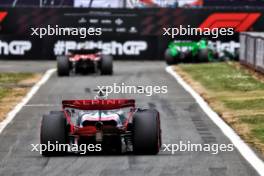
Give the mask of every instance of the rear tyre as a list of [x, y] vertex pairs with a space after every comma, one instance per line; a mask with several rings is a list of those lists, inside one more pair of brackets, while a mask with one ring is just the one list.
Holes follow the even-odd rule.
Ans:
[[46, 146], [46, 147], [50, 146], [50, 147], [49, 151], [48, 148], [44, 151], [42, 153], [43, 156], [53, 156], [65, 154], [66, 151], [58, 151], [54, 150], [52, 151], [51, 146], [53, 146], [49, 144], [66, 144], [67, 140], [66, 133], [66, 119], [60, 114], [51, 114], [47, 115], [44, 115], [42, 119], [41, 130], [40, 139], [40, 143]]
[[239, 56], [240, 52], [239, 54], [240, 50], [237, 48], [236, 47], [233, 60], [238, 61], [239, 61]]
[[165, 59], [165, 60], [167, 64], [168, 65], [172, 65], [177, 63], [176, 58], [172, 56], [171, 56], [169, 48], [168, 50], [167, 48], [164, 55]]
[[113, 73], [113, 57], [108, 55], [102, 55], [101, 64], [101, 74], [104, 75], [112, 75]]
[[161, 137], [160, 122], [159, 115], [158, 111], [154, 110], [140, 110], [134, 114], [133, 121], [133, 152], [136, 154], [145, 154], [154, 155], [158, 153], [161, 145]]
[[58, 56], [57, 59], [57, 70], [58, 76], [69, 76], [70, 68], [70, 63], [67, 56]]
[[198, 58], [200, 62], [207, 62], [209, 59], [209, 50], [207, 49], [201, 49], [198, 54]]

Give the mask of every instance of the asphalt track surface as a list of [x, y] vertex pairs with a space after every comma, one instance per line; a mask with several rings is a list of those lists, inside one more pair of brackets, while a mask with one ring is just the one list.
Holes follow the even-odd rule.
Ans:
[[0, 72], [42, 72], [42, 73], [46, 71], [48, 69], [52, 67], [55, 67], [55, 63], [52, 61], [40, 61], [22, 60], [19, 61], [15, 60], [0, 60]]
[[[249, 165], [236, 149], [231, 152], [221, 152], [216, 155], [205, 152], [177, 152], [173, 155], [168, 152], [161, 151], [157, 156], [145, 156], [123, 155], [118, 156], [106, 155], [78, 156], [52, 157], [42, 157], [39, 153], [31, 151], [31, 144], [35, 144], [39, 143], [39, 135], [41, 116], [51, 110], [55, 110], [60, 109], [61, 100], [66, 99], [87, 99], [95, 97], [93, 90], [98, 85], [111, 85], [114, 83], [130, 85], [139, 85], [168, 86], [168, 94], [157, 94], [149, 97], [139, 94], [132, 95], [128, 94], [112, 95], [111, 98], [135, 98], [139, 107], [155, 108], [159, 110], [161, 115], [162, 141], [165, 144], [174, 144], [180, 141], [190, 141], [197, 144], [210, 143], [229, 144], [230, 142], [204, 113], [200, 108], [195, 101], [165, 70], [165, 64], [161, 62], [115, 62], [115, 71], [114, 76], [102, 76], [98, 75], [78, 76], [59, 78], [54, 73], [48, 81], [16, 116], [0, 135], [0, 176], [35, 176], [40, 175], [47, 176], [59, 175], [106, 176], [139, 176], [143, 175], [156, 176], [253, 176], [258, 175], [254, 169]], [[26, 71], [30, 71], [33, 67], [32, 71], [36, 71], [37, 63], [31, 67], [27, 67]], [[47, 66], [55, 65], [50, 63]]]

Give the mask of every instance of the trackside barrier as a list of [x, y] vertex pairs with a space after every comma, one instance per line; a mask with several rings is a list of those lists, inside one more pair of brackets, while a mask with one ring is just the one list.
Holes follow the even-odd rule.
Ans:
[[[135, 59], [144, 60], [164, 59], [164, 53], [167, 48], [169, 43], [174, 40], [180, 40], [197, 41], [203, 38], [217, 42], [220, 49], [228, 47], [233, 48], [232, 43], [237, 42], [239, 37], [239, 32], [249, 31], [264, 31], [264, 8], [254, 8], [242, 7], [238, 8], [230, 7], [220, 8], [222, 7], [184, 8], [153, 8], [141, 9], [77, 8], [51, 8], [47, 7], [43, 8], [33, 7], [0, 7], [0, 59], [54, 59], [58, 56], [67, 54], [69, 50], [78, 49], [85, 45], [87, 49], [102, 49], [103, 53], [113, 55], [115, 59], [125, 60], [126, 59], [137, 60]], [[77, 29], [82, 28], [100, 28], [103, 35], [90, 35], [86, 36], [68, 35], [39, 35], [41, 30], [41, 34], [52, 32], [46, 29], [52, 28], [53, 30], [68, 27]], [[220, 27], [233, 28], [235, 32], [234, 35], [218, 35], [214, 38], [208, 35], [204, 36], [192, 34], [187, 34], [187, 30], [181, 35], [177, 32], [181, 28], [187, 28], [189, 32], [193, 28], [215, 28]], [[248, 57], [252, 59], [253, 55]], [[249, 63], [253, 64], [253, 60]]]
[[240, 34], [240, 62], [243, 64], [248, 66], [257, 71], [264, 73], [264, 33], [262, 32], [250, 32], [252, 33], [246, 32]]

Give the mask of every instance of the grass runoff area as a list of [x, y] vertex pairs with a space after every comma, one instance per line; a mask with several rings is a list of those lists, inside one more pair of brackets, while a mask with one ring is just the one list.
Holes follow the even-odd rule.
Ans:
[[40, 75], [39, 74], [27, 73], [0, 73], [0, 122], [4, 119], [7, 113], [24, 97], [30, 88], [40, 79]]
[[235, 62], [230, 62], [224, 63], [191, 64], [185, 64], [176, 66], [175, 69], [183, 78], [187, 82], [195, 89], [226, 122], [248, 143], [256, 148], [264, 155], [264, 76], [248, 69]]

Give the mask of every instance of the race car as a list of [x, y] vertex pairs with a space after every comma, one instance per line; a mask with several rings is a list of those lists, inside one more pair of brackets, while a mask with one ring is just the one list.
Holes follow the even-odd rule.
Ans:
[[218, 54], [213, 48], [209, 46], [207, 40], [201, 39], [203, 40], [201, 40], [197, 42], [186, 41], [182, 42], [171, 42], [165, 52], [165, 57], [164, 55], [167, 64], [169, 65], [181, 63], [185, 63], [204, 62], [209, 62], [213, 61], [218, 58]]
[[[44, 115], [42, 119], [40, 139], [41, 145], [56, 144], [82, 145], [83, 144], [100, 144], [103, 152], [109, 152], [119, 154], [128, 152], [132, 152], [135, 154], [147, 154], [154, 155], [159, 152], [161, 145], [160, 115], [158, 111], [154, 109], [145, 109], [135, 108], [135, 99], [94, 99], [90, 100], [66, 100], [62, 101], [62, 111], [52, 111], [48, 114]], [[46, 150], [42, 152], [42, 156], [49, 156], [62, 155], [70, 151], [52, 151]]]
[[57, 59], [57, 72], [58, 76], [69, 76], [71, 72], [72, 73], [74, 74], [79, 73], [94, 73], [99, 72], [103, 75], [112, 75], [113, 73], [113, 60], [112, 56], [107, 55], [103, 55], [99, 49], [94, 49], [90, 50], [84, 49], [80, 49], [82, 50], [70, 50], [68, 54], [63, 56], [58, 56]]

